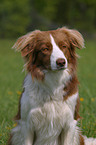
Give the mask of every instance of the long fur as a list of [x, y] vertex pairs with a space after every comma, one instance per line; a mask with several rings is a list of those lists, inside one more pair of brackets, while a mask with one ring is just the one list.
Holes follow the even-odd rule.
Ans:
[[83, 137], [78, 126], [78, 120], [80, 119], [79, 110], [79, 101], [78, 84], [79, 84], [76, 73], [77, 60], [77, 56], [75, 50], [77, 48], [81, 49], [84, 45], [84, 41], [82, 35], [76, 30], [71, 30], [64, 27], [56, 30], [50, 31], [41, 31], [37, 30], [27, 34], [18, 39], [13, 47], [21, 52], [21, 54], [25, 61], [26, 67], [28, 73], [24, 81], [23, 87], [23, 91], [20, 99], [18, 113], [16, 117], [17, 126], [11, 130], [11, 137], [9, 141], [8, 145], [92, 145], [96, 145], [96, 140], [91, 139], [87, 139], [87, 137]]

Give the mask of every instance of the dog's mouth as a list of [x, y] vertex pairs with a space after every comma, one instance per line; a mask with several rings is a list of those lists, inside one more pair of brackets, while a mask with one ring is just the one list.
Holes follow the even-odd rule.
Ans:
[[52, 68], [47, 69], [43, 69], [43, 72], [46, 73], [49, 71], [59, 71], [66, 70], [68, 68], [63, 66], [62, 67], [58, 67], [54, 68], [50, 69]]
[[59, 66], [61, 67], [57, 67], [57, 70], [65, 70], [67, 68], [64, 66]]
[[55, 71], [66, 70], [68, 68], [64, 66], [59, 67], [61, 66], [54, 68], [50, 69], [53, 71]]

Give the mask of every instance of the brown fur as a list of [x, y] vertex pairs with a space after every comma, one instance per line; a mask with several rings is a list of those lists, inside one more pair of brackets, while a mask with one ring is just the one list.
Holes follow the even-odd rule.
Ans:
[[78, 90], [78, 84], [79, 84], [78, 80], [76, 76], [72, 77], [72, 78], [69, 82], [64, 89], [64, 90], [66, 93], [65, 97], [64, 95], [64, 100], [68, 100], [66, 99], [71, 96], [77, 92]]
[[[64, 90], [66, 93], [66, 95], [64, 97], [64, 101], [68, 99], [68, 97], [70, 97], [78, 91], [78, 84], [79, 84], [78, 80], [76, 76], [74, 76], [66, 86], [64, 89]], [[80, 119], [79, 110], [80, 104], [79, 97], [78, 95], [77, 103], [75, 107], [75, 110], [74, 119], [78, 120], [76, 119]]]
[[12, 140], [12, 136], [11, 133], [7, 144], [8, 145], [12, 145], [11, 138]]
[[79, 96], [78, 95], [77, 103], [75, 107], [75, 111], [74, 118], [76, 120], [81, 119], [80, 115], [79, 114], [80, 102]]
[[[56, 43], [59, 47], [64, 53], [68, 61], [68, 65], [70, 72], [71, 75], [72, 73], [72, 78], [68, 83], [64, 89], [64, 90], [66, 93], [65, 97], [64, 95], [64, 100], [65, 100], [73, 94], [75, 94], [78, 90], [78, 82], [79, 84], [76, 74], [77, 58], [76, 53], [75, 51], [76, 47], [80, 49], [81, 48], [84, 46], [84, 42], [82, 36], [79, 32], [75, 30], [71, 30], [64, 27], [59, 29], [51, 31], [41, 31], [37, 30], [27, 34], [19, 38], [13, 47], [21, 51], [21, 54], [24, 59], [26, 63], [26, 65], [27, 71], [31, 73], [32, 77], [32, 79], [36, 78], [37, 80], [42, 81], [44, 80], [45, 75], [43, 70], [49, 70], [51, 69], [50, 64], [50, 56], [52, 51], [52, 47], [50, 37], [50, 33], [54, 38]], [[79, 113], [79, 100], [78, 98], [77, 103], [75, 109], [75, 113], [74, 118], [76, 119], [80, 118]], [[18, 112], [15, 118], [15, 120], [19, 120], [21, 117], [21, 99], [22, 95], [21, 95], [19, 103], [19, 107]], [[84, 145], [84, 141], [82, 136], [80, 136], [80, 145]], [[11, 145], [11, 141], [12, 135], [11, 135], [9, 140], [9, 144], [7, 145]]]
[[[24, 58], [26, 62], [27, 70], [32, 73], [32, 78], [36, 77], [37, 79], [42, 80], [44, 79], [44, 76], [43, 69], [50, 69], [50, 64], [49, 66], [51, 51], [52, 53], [52, 48], [50, 40], [50, 33], [55, 39], [55, 41], [56, 43], [64, 53], [68, 60], [69, 66], [72, 71], [76, 69], [76, 56], [75, 49], [76, 47], [81, 48], [84, 46], [83, 42], [84, 42], [82, 37], [80, 33], [79, 32], [75, 30], [71, 30], [64, 27], [59, 29], [51, 31], [41, 31], [37, 30], [27, 34], [18, 39], [16, 43], [13, 47], [18, 49], [16, 50], [21, 50], [21, 54]], [[46, 48], [48, 49], [45, 49]], [[37, 73], [34, 73], [35, 72]]]
[[83, 136], [81, 134], [79, 135], [80, 137], [80, 145], [85, 145]]
[[18, 111], [17, 115], [14, 117], [14, 120], [18, 120], [21, 119], [21, 101], [22, 95], [24, 92], [24, 88], [23, 90], [19, 100]]

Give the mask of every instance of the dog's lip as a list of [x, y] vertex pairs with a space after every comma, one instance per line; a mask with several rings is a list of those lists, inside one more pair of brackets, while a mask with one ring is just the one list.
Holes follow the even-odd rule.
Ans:
[[68, 67], [63, 66], [61, 67], [57, 67], [57, 70], [63, 70], [67, 68]]
[[62, 67], [57, 67], [53, 69], [43, 69], [43, 72], [46, 73], [48, 72], [48, 70], [52, 71], [56, 71], [65, 70], [68, 68], [64, 66]]
[[55, 71], [59, 71], [67, 69], [67, 67], [59, 67], [51, 70]]

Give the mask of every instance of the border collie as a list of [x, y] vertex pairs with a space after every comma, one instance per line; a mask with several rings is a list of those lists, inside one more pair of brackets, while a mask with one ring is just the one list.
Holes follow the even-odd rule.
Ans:
[[80, 120], [79, 111], [79, 104], [78, 81], [76, 72], [77, 60], [76, 48], [80, 49], [84, 47], [84, 40], [81, 34], [76, 30], [66, 29], [68, 28], [64, 27], [56, 30], [48, 31], [44, 31], [36, 30], [25, 35], [19, 38], [13, 47], [17, 49], [15, 50], [21, 51], [21, 54], [25, 61], [25, 67], [28, 73], [25, 78], [23, 87], [24, 91], [22, 93], [20, 100], [18, 112], [16, 116], [17, 127], [13, 128], [11, 132], [11, 136], [9, 141], [9, 145], [96, 145], [96, 139], [89, 139], [81, 134], [80, 130], [77, 125], [79, 118]]

